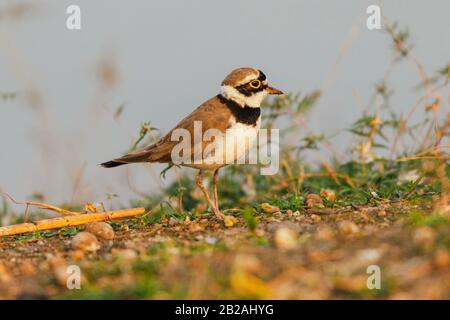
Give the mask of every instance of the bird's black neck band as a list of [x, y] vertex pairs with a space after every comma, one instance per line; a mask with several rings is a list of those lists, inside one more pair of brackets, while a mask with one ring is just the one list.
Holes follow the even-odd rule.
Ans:
[[261, 108], [255, 108], [247, 106], [242, 107], [234, 101], [226, 98], [219, 94], [218, 99], [227, 106], [235, 117], [236, 118], [236, 122], [254, 126], [256, 126], [261, 114]]

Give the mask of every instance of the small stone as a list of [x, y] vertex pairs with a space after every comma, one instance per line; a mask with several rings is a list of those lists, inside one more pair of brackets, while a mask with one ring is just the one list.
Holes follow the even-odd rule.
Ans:
[[363, 290], [367, 288], [367, 279], [365, 276], [361, 275], [355, 275], [357, 276], [347, 277], [336, 277], [334, 285], [334, 289], [350, 292], [355, 292]]
[[284, 215], [280, 212], [282, 211], [278, 211], [274, 213], [273, 212], [273, 217], [278, 218], [280, 218]]
[[261, 205], [261, 209], [262, 209], [264, 213], [269, 214], [273, 214], [277, 212], [280, 212], [280, 209], [278, 207], [270, 205], [269, 203], [262, 203]]
[[450, 266], [450, 254], [448, 250], [444, 249], [438, 249], [435, 254], [434, 257], [434, 263], [437, 268], [446, 268]]
[[76, 250], [89, 251], [94, 252], [100, 249], [100, 244], [96, 237], [92, 233], [86, 232], [81, 232], [76, 235], [73, 238], [71, 242], [72, 248]]
[[306, 197], [305, 202], [306, 206], [311, 207], [323, 207], [323, 201], [321, 197], [319, 195], [315, 194], [308, 194]]
[[356, 255], [357, 259], [367, 264], [374, 263], [381, 258], [382, 252], [380, 249], [374, 248], [366, 248], [368, 249], [363, 249], [358, 251]]
[[293, 211], [289, 209], [286, 211], [286, 216], [291, 217], [293, 216]]
[[334, 233], [332, 229], [330, 227], [326, 226], [317, 230], [316, 234], [315, 235], [317, 239], [321, 240], [330, 241], [334, 239]]
[[204, 236], [201, 234], [197, 234], [194, 238], [195, 240], [200, 241], [204, 239]]
[[316, 223], [321, 221], [321, 217], [315, 214], [313, 214], [312, 213], [311, 218], [315, 223], [316, 221]]
[[212, 237], [208, 236], [205, 238], [205, 242], [211, 245], [215, 245], [218, 241], [219, 240], [215, 237]]
[[295, 249], [298, 245], [296, 232], [291, 229], [286, 227], [280, 227], [282, 228], [278, 228], [275, 232], [274, 239], [275, 244], [279, 249], [284, 250], [288, 250]]
[[192, 232], [196, 232], [203, 231], [205, 228], [206, 227], [198, 223], [191, 223], [189, 226], [189, 231]]
[[336, 211], [330, 208], [324, 208], [312, 207], [314, 208], [309, 208], [305, 211], [307, 211], [307, 213], [319, 215], [331, 215], [336, 213]]
[[415, 281], [422, 278], [426, 276], [431, 272], [432, 268], [432, 264], [428, 261], [423, 260], [419, 258], [414, 258], [409, 261], [410, 266], [407, 273], [406, 278], [410, 281]]
[[105, 252], [110, 252], [114, 245], [114, 241], [112, 240], [106, 240], [101, 243], [102, 247], [102, 251]]
[[259, 228], [255, 230], [255, 234], [259, 237], [261, 237], [265, 236], [266, 232], [264, 229], [261, 229]]
[[63, 257], [59, 254], [58, 254], [54, 256], [53, 255], [49, 255], [47, 259], [48, 259], [53, 272], [56, 279], [61, 286], [66, 285], [67, 281], [67, 275], [68, 277], [67, 270], [67, 263]]
[[413, 234], [413, 241], [417, 244], [427, 246], [431, 246], [434, 241], [435, 237], [435, 232], [432, 228], [425, 226], [416, 229]]
[[237, 222], [237, 219], [233, 216], [231, 216], [227, 215], [226, 217], [225, 215], [224, 222], [225, 226], [229, 228], [234, 226]]
[[260, 260], [254, 255], [241, 253], [236, 255], [233, 266], [236, 271], [239, 271], [251, 273], [255, 273], [261, 270], [261, 264]]
[[350, 221], [341, 221], [338, 226], [341, 233], [348, 235], [350, 234], [354, 234], [358, 232], [359, 232], [359, 227], [354, 223]]
[[1, 263], [0, 264], [0, 283], [8, 283], [6, 282], [12, 281], [13, 277], [12, 276], [6, 267], [6, 266]]
[[35, 274], [36, 273], [36, 269], [30, 260], [24, 260], [21, 264], [19, 270], [20, 268], [20, 272], [24, 275], [30, 276]]
[[379, 210], [377, 214], [378, 216], [379, 217], [385, 217], [386, 215], [386, 211], [384, 210], [380, 210], [380, 212]]
[[81, 250], [76, 250], [72, 251], [70, 255], [71, 259], [75, 261], [79, 261], [83, 259], [84, 257], [84, 252]]
[[91, 222], [85, 225], [85, 231], [91, 233], [96, 236], [102, 239], [106, 240], [110, 240], [114, 238], [114, 231], [110, 224], [109, 224], [105, 222]]

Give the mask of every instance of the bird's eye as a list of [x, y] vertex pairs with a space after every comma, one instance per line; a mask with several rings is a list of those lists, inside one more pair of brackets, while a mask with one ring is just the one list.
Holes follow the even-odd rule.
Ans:
[[254, 89], [259, 89], [261, 86], [261, 81], [259, 80], [251, 80], [253, 81], [249, 82], [249, 86]]

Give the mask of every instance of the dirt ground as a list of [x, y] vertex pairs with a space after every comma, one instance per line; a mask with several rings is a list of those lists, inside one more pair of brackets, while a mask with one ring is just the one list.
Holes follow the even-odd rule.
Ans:
[[[143, 224], [137, 219], [112, 222], [115, 232], [114, 240], [101, 240], [99, 250], [87, 251], [73, 249], [72, 237], [83, 228], [64, 229], [33, 235], [0, 238], [0, 299], [48, 298], [127, 299], [221, 299], [244, 298], [269, 299], [367, 299], [372, 298], [395, 299], [450, 299], [450, 225], [447, 218], [419, 213], [417, 206], [398, 203], [378, 206], [340, 209], [310, 209], [298, 212], [286, 211], [260, 215], [252, 228], [246, 219], [238, 216], [236, 225], [228, 227], [209, 216], [191, 221], [164, 218], [158, 224]], [[68, 289], [68, 267], [72, 265], [79, 266], [81, 273], [81, 289]]]

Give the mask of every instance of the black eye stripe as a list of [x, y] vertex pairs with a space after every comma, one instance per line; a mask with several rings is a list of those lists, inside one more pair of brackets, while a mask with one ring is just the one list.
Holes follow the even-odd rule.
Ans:
[[237, 87], [236, 88], [239, 92], [246, 96], [251, 96], [256, 90], [249, 86], [249, 84], [244, 84]]
[[261, 84], [261, 86], [257, 89], [253, 88], [248, 84], [250, 83], [246, 83], [235, 88], [239, 91], [239, 92], [246, 96], [250, 96], [254, 93], [262, 91], [267, 87], [267, 85]]
[[249, 83], [248, 83], [235, 87], [238, 91], [244, 94], [247, 92], [258, 92], [264, 90], [268, 85], [261, 83], [261, 84], [259, 88], [255, 88], [251, 87]]
[[[258, 92], [263, 91], [266, 87], [267, 89], [267, 84], [263, 84], [263, 83], [266, 79], [266, 77], [264, 73], [260, 70], [258, 70], [259, 72], [259, 77], [250, 81], [247, 83], [237, 86], [236, 89], [241, 93], [246, 96], [250, 96], [255, 93]], [[258, 80], [261, 82], [261, 86], [257, 89], [253, 88], [250, 86], [250, 82], [255, 81], [253, 80]]]

